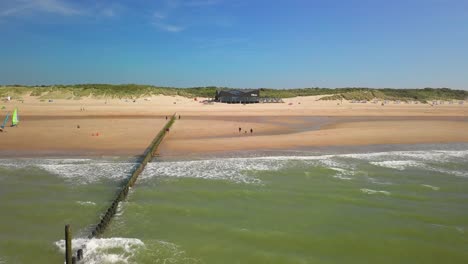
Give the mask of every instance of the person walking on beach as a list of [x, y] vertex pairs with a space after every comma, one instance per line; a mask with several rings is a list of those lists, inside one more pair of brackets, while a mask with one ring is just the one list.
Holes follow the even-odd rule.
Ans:
[[253, 129], [251, 127], [250, 132], [252, 135], [253, 133]]
[[242, 130], [240, 126], [239, 128], [239, 133], [241, 133], [241, 129]]
[[178, 117], [179, 121], [181, 118], [180, 114]]
[[168, 118], [166, 115], [165, 119], [167, 120]]

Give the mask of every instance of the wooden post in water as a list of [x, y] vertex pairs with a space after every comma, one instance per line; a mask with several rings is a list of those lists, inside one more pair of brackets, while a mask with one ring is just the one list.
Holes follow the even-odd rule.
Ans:
[[70, 226], [68, 223], [65, 227], [65, 260], [66, 264], [72, 264], [72, 257], [73, 253], [72, 250], [71, 237], [71, 233]]
[[79, 261], [83, 259], [83, 249], [79, 249], [77, 252], [77, 260]]

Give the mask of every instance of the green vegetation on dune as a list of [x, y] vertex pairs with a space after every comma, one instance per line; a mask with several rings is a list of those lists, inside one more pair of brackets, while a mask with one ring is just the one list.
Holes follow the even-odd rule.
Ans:
[[[206, 87], [181, 88], [131, 84], [116, 85], [104, 84], [78, 84], [76, 85], [31, 86], [26, 86], [16, 85], [0, 87], [0, 96], [10, 96], [14, 99], [19, 99], [25, 95], [35, 96], [41, 99], [79, 99], [83, 97], [104, 98], [132, 98], [132, 99], [155, 95], [182, 96], [191, 98], [196, 97], [206, 97], [213, 98], [217, 89], [230, 89], [230, 88], [210, 86]], [[370, 100], [374, 99], [389, 100], [412, 100], [424, 102], [431, 100], [465, 100], [468, 96], [468, 91], [462, 90], [454, 90], [445, 88], [403, 89], [393, 89], [387, 88], [383, 89], [363, 88], [313, 88], [291, 89], [278, 89], [262, 88], [260, 93], [262, 97], [289, 98], [299, 96], [310, 96], [325, 95], [320, 100]]]

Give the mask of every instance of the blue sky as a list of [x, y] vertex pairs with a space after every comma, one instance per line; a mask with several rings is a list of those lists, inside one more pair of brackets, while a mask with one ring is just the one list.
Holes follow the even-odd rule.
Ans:
[[181, 87], [208, 86], [293, 88], [298, 87], [386, 87], [404, 88], [437, 87], [468, 88], [468, 1], [462, 0], [274, 0], [267, 1], [243, 0], [134, 0], [130, 1], [84, 0], [0, 0], [0, 84], [134, 83]]

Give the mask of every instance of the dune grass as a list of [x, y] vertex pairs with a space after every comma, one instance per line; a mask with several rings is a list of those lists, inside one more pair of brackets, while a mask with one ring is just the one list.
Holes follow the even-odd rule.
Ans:
[[[79, 99], [84, 97], [103, 98], [124, 98], [135, 99], [155, 95], [180, 96], [191, 98], [196, 97], [206, 97], [213, 98], [217, 89], [231, 89], [224, 87], [214, 87], [216, 86], [186, 88], [162, 87], [149, 85], [127, 84], [118, 85], [102, 84], [78, 84], [76, 85], [29, 86], [14, 85], [0, 87], [0, 97], [10, 96], [14, 99], [18, 99], [26, 95], [35, 96], [43, 100], [52, 99]], [[401, 100], [406, 101], [411, 100], [423, 102], [431, 100], [464, 100], [468, 98], [468, 91], [462, 90], [454, 90], [445, 88], [403, 89], [392, 89], [388, 88], [384, 89], [362, 88], [314, 88], [292, 89], [276, 89], [262, 88], [259, 94], [263, 97], [288, 98], [299, 96], [325, 95], [320, 100], [370, 100], [374, 99], [389, 100]]]

